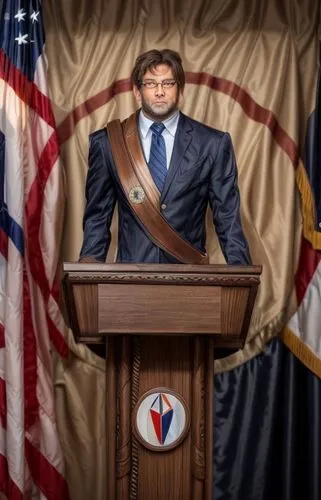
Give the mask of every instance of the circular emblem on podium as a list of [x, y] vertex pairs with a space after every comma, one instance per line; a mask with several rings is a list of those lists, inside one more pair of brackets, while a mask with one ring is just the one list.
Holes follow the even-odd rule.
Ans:
[[167, 451], [174, 448], [180, 444], [186, 436], [189, 430], [190, 420], [189, 412], [186, 404], [181, 395], [170, 389], [162, 387], [150, 390], [141, 397], [136, 406], [133, 413], [133, 431], [138, 440], [147, 448], [154, 451]]
[[129, 198], [133, 204], [139, 204], [143, 203], [145, 197], [145, 193], [142, 187], [138, 185], [131, 188], [129, 192]]

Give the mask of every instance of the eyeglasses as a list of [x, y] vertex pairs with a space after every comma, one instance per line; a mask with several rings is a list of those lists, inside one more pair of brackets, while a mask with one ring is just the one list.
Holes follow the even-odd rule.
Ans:
[[146, 89], [153, 89], [161, 85], [162, 88], [169, 89], [173, 87], [176, 83], [176, 80], [172, 79], [167, 79], [169, 80], [164, 80], [160, 82], [158, 82], [155, 80], [146, 80], [141, 82], [140, 85], [144, 87]]

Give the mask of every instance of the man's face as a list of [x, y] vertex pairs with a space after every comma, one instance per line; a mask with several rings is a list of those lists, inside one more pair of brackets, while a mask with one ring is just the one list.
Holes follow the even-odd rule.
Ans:
[[179, 101], [182, 96], [179, 92], [177, 82], [172, 88], [167, 88], [159, 84], [165, 81], [174, 81], [172, 70], [167, 64], [160, 64], [145, 73], [143, 78], [143, 82], [157, 81], [158, 85], [154, 88], [148, 88], [143, 85], [139, 88], [134, 86], [133, 91], [139, 106], [141, 106], [144, 113], [147, 117], [154, 121], [161, 121], [169, 117], [178, 107]]

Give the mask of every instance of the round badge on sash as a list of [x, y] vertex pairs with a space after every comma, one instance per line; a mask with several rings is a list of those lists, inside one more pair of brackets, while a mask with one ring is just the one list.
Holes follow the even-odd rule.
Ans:
[[145, 193], [142, 187], [138, 185], [131, 188], [129, 192], [129, 198], [131, 202], [135, 204], [142, 204], [145, 198]]

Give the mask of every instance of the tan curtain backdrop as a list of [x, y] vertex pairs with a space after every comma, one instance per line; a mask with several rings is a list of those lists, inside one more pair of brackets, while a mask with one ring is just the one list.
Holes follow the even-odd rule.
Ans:
[[[133, 63], [138, 54], [148, 49], [169, 47], [180, 52], [186, 72], [187, 83], [182, 110], [192, 117], [231, 134], [238, 163], [242, 208], [242, 219], [254, 262], [263, 265], [262, 281], [245, 350], [216, 362], [215, 371], [226, 370], [243, 362], [263, 349], [266, 341], [279, 332], [296, 309], [293, 281], [297, 263], [301, 233], [300, 199], [296, 185], [296, 170], [299, 165], [307, 120], [314, 106], [318, 49], [319, 5], [313, 0], [303, 0], [299, 2], [271, 0], [184, 0], [153, 1], [47, 0], [44, 5], [49, 81], [62, 148], [66, 183], [65, 222], [62, 255], [63, 260], [77, 260], [82, 240], [82, 220], [88, 149], [88, 135], [115, 117], [124, 118], [134, 111], [135, 105], [128, 80]], [[105, 488], [104, 443], [104, 362], [83, 346], [76, 345], [69, 331], [71, 352], [68, 362], [57, 360], [56, 373], [57, 412], [62, 442], [66, 455], [68, 478], [73, 498], [103, 500]], [[208, 215], [208, 246], [211, 262], [224, 262]], [[112, 233], [114, 240], [107, 259], [114, 260], [117, 242], [117, 221], [115, 217]]]

